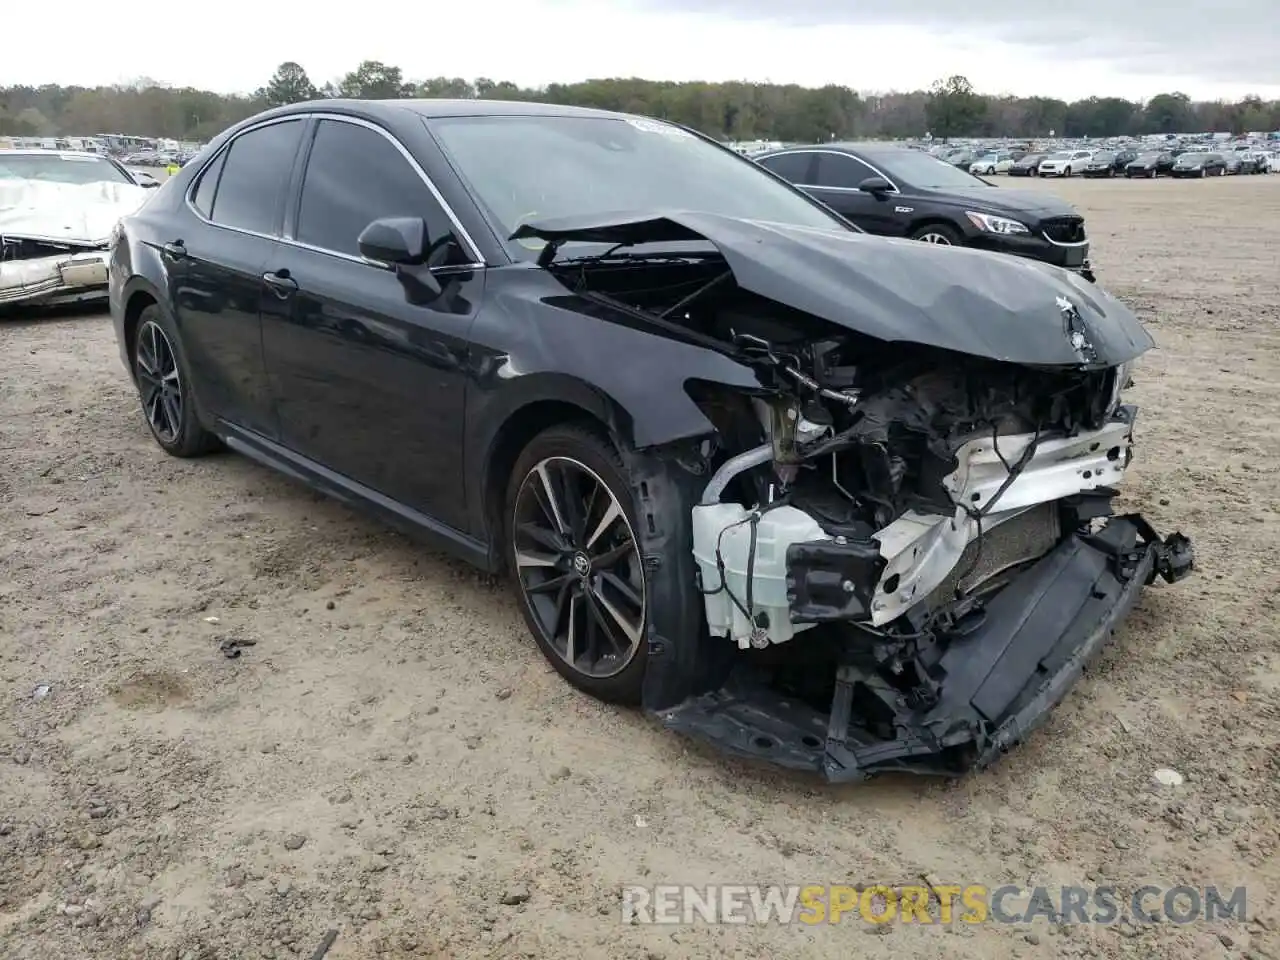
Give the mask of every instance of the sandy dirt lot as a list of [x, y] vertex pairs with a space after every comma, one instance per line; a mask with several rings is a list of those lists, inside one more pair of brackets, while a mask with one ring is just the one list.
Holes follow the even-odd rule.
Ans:
[[[841, 789], [723, 760], [629, 713], [597, 704], [561, 683], [528, 638], [508, 590], [234, 454], [184, 462], [166, 457], [148, 435], [104, 313], [0, 323], [0, 956], [7, 958], [306, 958], [336, 928], [330, 957], [702, 958], [707, 957], [1111, 957], [1280, 958], [1280, 317], [1280, 176], [1205, 181], [1017, 183], [1067, 196], [1088, 216], [1100, 279], [1141, 313], [1160, 345], [1140, 363], [1133, 396], [1144, 408], [1127, 499], [1166, 531], [1180, 528], [1195, 539], [1201, 571], [1191, 581], [1151, 589], [1111, 650], [1034, 739], [990, 772], [951, 783], [897, 779]], [[912, 883], [926, 873], [942, 883], [1081, 884], [1248, 887], [1249, 922], [1094, 926], [1036, 925], [623, 926], [618, 891], [630, 883]], [[1187, 778], [1179, 788], [1158, 787], [1151, 773], [1169, 766]], [[222, 653], [227, 640], [248, 644], [236, 659]]]

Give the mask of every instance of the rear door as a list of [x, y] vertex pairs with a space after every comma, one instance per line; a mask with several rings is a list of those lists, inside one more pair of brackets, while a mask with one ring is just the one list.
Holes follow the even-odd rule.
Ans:
[[270, 438], [276, 437], [276, 422], [262, 354], [260, 310], [265, 290], [263, 268], [280, 232], [287, 186], [302, 138], [305, 120], [296, 118], [253, 127], [232, 140], [199, 175], [187, 200], [193, 215], [191, 229], [165, 239], [162, 254], [169, 280], [170, 305], [188, 361], [194, 368], [200, 403], [215, 416]]
[[[287, 218], [286, 237], [273, 249], [266, 269], [288, 285], [269, 296], [263, 315], [263, 349], [279, 414], [281, 443], [343, 477], [456, 528], [465, 525], [465, 498], [462, 487], [462, 444], [468, 334], [481, 301], [485, 272], [421, 167], [387, 131], [355, 118], [319, 118], [302, 175], [296, 210]], [[421, 288], [389, 266], [363, 259], [356, 240], [368, 223], [382, 217], [423, 217], [433, 248], [431, 273], [443, 290], [438, 296], [424, 296]]]

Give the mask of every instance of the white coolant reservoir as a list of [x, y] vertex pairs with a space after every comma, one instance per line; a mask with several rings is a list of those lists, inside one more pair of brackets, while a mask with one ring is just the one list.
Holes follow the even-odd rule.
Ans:
[[[754, 623], [742, 613], [747, 604], [747, 571], [751, 554], [752, 512], [739, 504], [721, 503], [693, 507], [693, 551], [701, 573], [707, 621], [712, 635], [732, 637], [740, 648], [784, 642], [813, 624], [793, 625], [790, 618], [786, 579], [786, 550], [793, 543], [832, 539], [811, 516], [791, 506], [779, 506], [762, 512], [756, 522], [755, 553], [751, 582], [753, 620], [762, 625], [753, 633]], [[717, 560], [717, 547], [724, 572], [723, 580]]]

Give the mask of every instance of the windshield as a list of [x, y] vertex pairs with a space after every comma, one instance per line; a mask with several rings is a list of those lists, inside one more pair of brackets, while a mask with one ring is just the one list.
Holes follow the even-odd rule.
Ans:
[[87, 184], [99, 181], [133, 183], [116, 165], [105, 159], [85, 157], [67, 157], [52, 153], [47, 155], [27, 154], [0, 154], [0, 179], [26, 179], [74, 184]]
[[1107, 152], [1095, 154], [1093, 158], [1094, 161], [1103, 163], [1110, 162], [1116, 159], [1116, 154]]
[[1072, 159], [1072, 154], [1065, 152], [1059, 152], [1049, 155], [1047, 159], [1054, 161], [1067, 160]]
[[850, 229], [824, 209], [776, 180], [759, 165], [728, 150], [721, 149], [678, 127], [648, 119], [603, 117], [491, 116], [436, 118], [428, 124], [513, 255], [528, 258], [544, 246], [541, 241], [509, 242], [505, 239], [523, 223], [566, 217], [599, 217], [604, 224], [623, 212], [685, 210], [823, 229]]
[[905, 150], [886, 150], [868, 154], [867, 159], [886, 173], [893, 180], [901, 180], [916, 187], [929, 188], [970, 188], [978, 186], [991, 187], [989, 183], [947, 162]]

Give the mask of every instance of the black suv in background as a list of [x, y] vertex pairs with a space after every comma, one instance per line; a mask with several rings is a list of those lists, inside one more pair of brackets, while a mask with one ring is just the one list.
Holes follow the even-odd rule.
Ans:
[[1069, 204], [1046, 192], [1000, 188], [921, 151], [887, 145], [834, 143], [777, 150], [755, 157], [762, 166], [804, 190], [868, 232], [884, 236], [909, 238], [942, 245], [961, 245], [1032, 258], [1079, 272], [1085, 279], [1094, 280], [1088, 257], [1089, 245], [1082, 216]]

